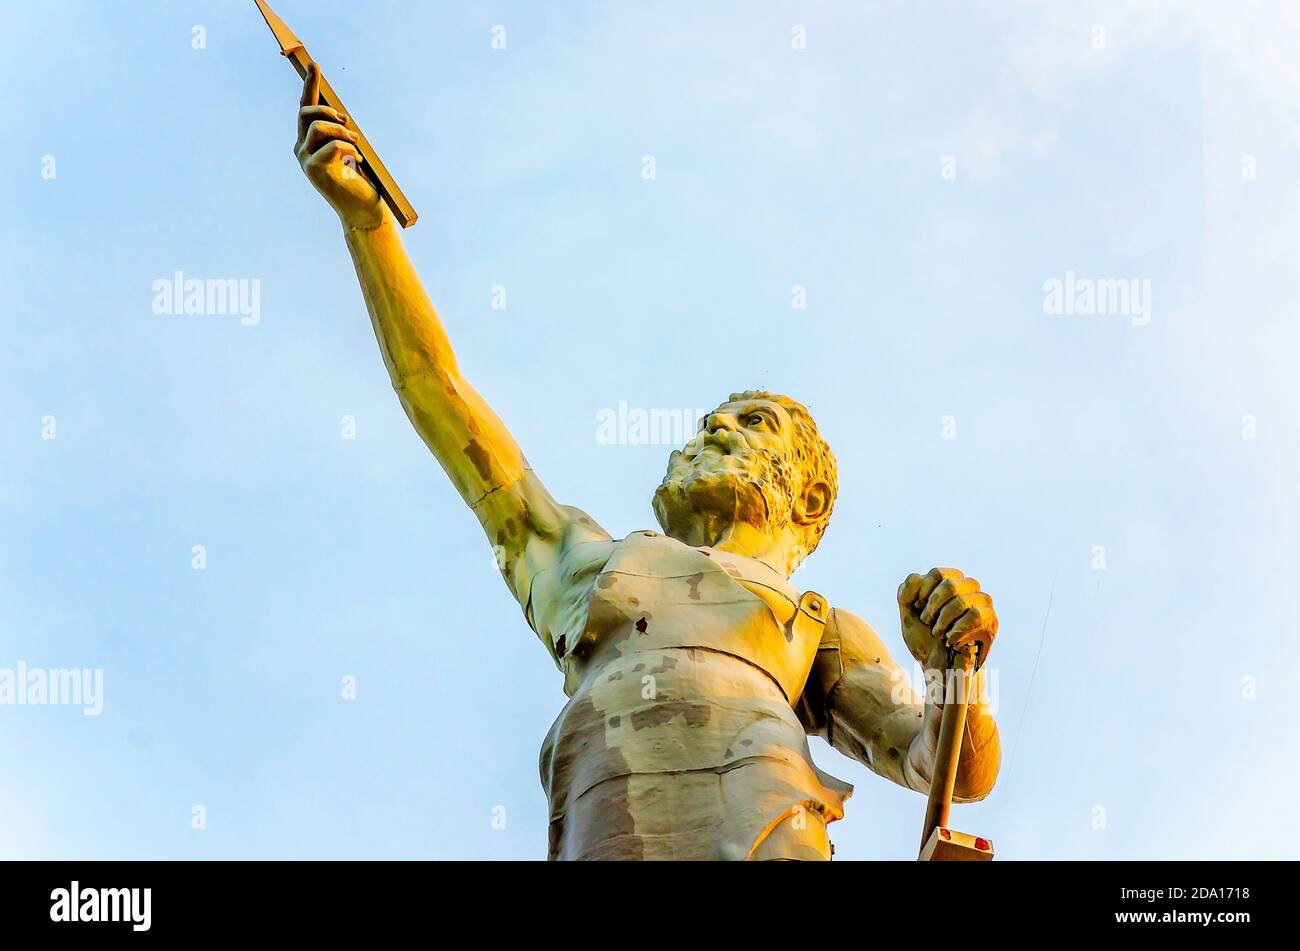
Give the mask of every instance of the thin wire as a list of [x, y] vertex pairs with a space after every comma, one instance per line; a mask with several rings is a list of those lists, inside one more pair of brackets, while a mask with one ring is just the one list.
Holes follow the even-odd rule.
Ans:
[[1045, 636], [1054, 599], [1054, 593], [1059, 571], [1059, 567], [1054, 573], [1053, 579], [1049, 595], [1049, 601], [1040, 635], [1040, 639], [1018, 726], [1016, 736], [1007, 770], [1007, 783], [1003, 790], [1001, 800], [1005, 805], [1009, 800], [1009, 790], [1016, 756], [1023, 731], [1025, 718], [1032, 693], [1032, 689], [1045, 641]]

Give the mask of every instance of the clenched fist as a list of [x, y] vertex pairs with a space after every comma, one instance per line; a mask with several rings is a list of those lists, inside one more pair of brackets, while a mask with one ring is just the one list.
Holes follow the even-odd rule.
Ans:
[[980, 589], [979, 582], [952, 568], [936, 568], [924, 575], [910, 574], [899, 588], [897, 595], [904, 639], [911, 653], [927, 669], [947, 668], [948, 649], [964, 649], [973, 644], [978, 646], [978, 663], [982, 665], [996, 636], [998, 624], [991, 597]]
[[319, 104], [320, 73], [317, 64], [311, 63], [306, 74], [298, 117], [298, 134], [294, 152], [308, 178], [339, 216], [345, 227], [352, 229], [372, 229], [383, 222], [384, 206], [379, 192], [360, 169], [362, 158], [356, 147], [357, 133], [347, 127], [350, 119], [335, 109]]

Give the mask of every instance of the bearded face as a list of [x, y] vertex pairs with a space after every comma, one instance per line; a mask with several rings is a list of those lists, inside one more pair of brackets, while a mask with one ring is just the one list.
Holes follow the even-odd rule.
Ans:
[[729, 524], [744, 522], [774, 537], [790, 524], [797, 472], [783, 446], [764, 445], [745, 429], [706, 426], [690, 444], [670, 455], [667, 472], [653, 499], [653, 507], [664, 532], [678, 538], [713, 537]]

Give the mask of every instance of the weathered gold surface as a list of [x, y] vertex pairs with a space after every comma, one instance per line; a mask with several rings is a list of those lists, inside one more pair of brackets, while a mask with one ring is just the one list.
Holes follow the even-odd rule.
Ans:
[[[339, 215], [386, 367], [404, 409], [497, 550], [504, 580], [560, 672], [569, 700], [549, 732], [539, 764], [550, 804], [549, 855], [561, 859], [828, 859], [832, 853], [825, 825], [841, 817], [851, 788], [814, 767], [805, 737], [814, 734], [891, 781], [925, 794], [933, 769], [943, 700], [918, 697], [872, 628], [860, 618], [788, 583], [789, 574], [815, 548], [830, 518], [836, 491], [836, 463], [803, 405], [765, 391], [734, 394], [707, 417], [698, 436], [673, 455], [652, 503], [663, 533], [637, 532], [616, 540], [580, 509], [557, 503], [530, 469], [512, 435], [461, 373], [442, 324], [403, 248], [396, 222], [371, 185], [345, 167], [351, 135], [332, 109], [315, 104], [310, 75], [300, 112], [297, 152], [307, 176]], [[998, 626], [990, 598], [959, 571], [944, 568], [909, 576], [897, 590], [903, 641], [928, 671], [943, 671], [950, 649], [978, 643], [985, 658]], [[1000, 760], [998, 734], [982, 694], [981, 671], [962, 735], [954, 792], [957, 801], [983, 798], [993, 786]]]

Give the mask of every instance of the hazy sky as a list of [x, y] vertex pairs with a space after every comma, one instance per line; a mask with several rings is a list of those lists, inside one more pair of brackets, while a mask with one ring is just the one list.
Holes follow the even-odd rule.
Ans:
[[[279, 1], [275, 6], [313, 53], [422, 216], [406, 240], [472, 381], [501, 414], [556, 497], [586, 509], [615, 536], [654, 526], [649, 501], [671, 447], [598, 441], [601, 410], [712, 407], [736, 389], [770, 387], [808, 402], [840, 459], [840, 500], [824, 544], [792, 580], [867, 618], [902, 660], [894, 590], [909, 572], [952, 564], [979, 578], [998, 605], [1002, 629], [992, 660], [1005, 756], [999, 784], [986, 802], [954, 809], [955, 827], [992, 838], [1001, 858], [1297, 856], [1275, 823], [1300, 778], [1293, 698], [1300, 534], [1296, 299], [1300, 198], [1300, 15], [1287, 3], [456, 3]], [[251, 2], [46, 2], [7, 9], [0, 47], [7, 147], [0, 158], [0, 250], [7, 294], [0, 376], [0, 667], [103, 669], [103, 708], [0, 705], [0, 857], [545, 857], [547, 835], [537, 749], [564, 700], [559, 676], [500, 579], [479, 528], [405, 419], [380, 360], [335, 217], [308, 185], [291, 154], [299, 85]], [[858, 787], [833, 835], [839, 858], [912, 858], [925, 802], [815, 742], [819, 765]], [[184, 277], [257, 282], [257, 309], [245, 317], [156, 314], [155, 281]], [[1135, 290], [1124, 314], [1045, 313], [1046, 286], [1067, 280]]]

